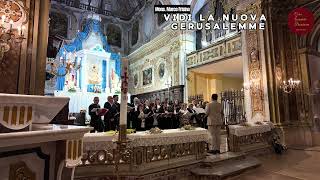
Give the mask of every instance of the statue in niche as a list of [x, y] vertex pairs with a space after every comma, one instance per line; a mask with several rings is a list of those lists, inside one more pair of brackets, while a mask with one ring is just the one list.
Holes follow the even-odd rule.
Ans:
[[250, 59], [251, 63], [254, 63], [258, 61], [258, 50], [257, 50], [254, 48], [253, 48], [250, 54]]
[[100, 84], [101, 80], [99, 74], [99, 67], [95, 66], [97, 65], [92, 65], [91, 70], [91, 72], [89, 78], [89, 84], [93, 84], [97, 85], [95, 84]]
[[282, 70], [280, 66], [281, 65], [276, 65], [276, 77], [278, 81], [281, 81], [282, 77]]
[[257, 50], [254, 48], [253, 48], [250, 54], [250, 68], [253, 69], [260, 69], [259, 57], [258, 50]]
[[74, 65], [69, 59], [66, 65], [67, 74], [66, 75], [66, 85], [70, 88], [74, 87], [76, 84], [76, 76], [75, 78], [76, 73]]
[[263, 103], [262, 105], [263, 101], [263, 98], [260, 90], [259, 92], [258, 92], [254, 94], [252, 102], [253, 102], [253, 108], [254, 112], [261, 111], [263, 111]]

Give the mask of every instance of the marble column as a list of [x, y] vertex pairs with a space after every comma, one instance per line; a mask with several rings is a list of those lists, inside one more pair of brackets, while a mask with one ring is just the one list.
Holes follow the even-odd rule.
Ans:
[[[264, 34], [264, 30], [245, 30], [241, 32], [242, 49], [243, 67], [244, 79], [244, 83], [248, 85], [247, 90], [245, 90], [245, 107], [247, 119], [249, 121], [264, 121], [262, 120], [270, 121], [269, 110], [269, 106], [267, 86], [266, 58], [265, 55]], [[239, 10], [243, 13], [252, 14], [256, 14], [259, 18], [262, 14], [262, 5], [260, 0], [251, 4], [243, 5]]]

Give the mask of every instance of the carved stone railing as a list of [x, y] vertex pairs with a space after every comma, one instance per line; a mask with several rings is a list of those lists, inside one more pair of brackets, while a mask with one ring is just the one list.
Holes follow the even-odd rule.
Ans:
[[191, 53], [187, 55], [187, 67], [190, 68], [197, 67], [197, 66], [220, 60], [224, 58], [231, 57], [237, 55], [241, 55], [241, 41], [240, 34], [238, 34], [234, 36], [223, 41], [218, 42], [207, 47]]
[[[137, 166], [154, 162], [166, 161], [178, 159], [180, 158], [194, 155], [198, 159], [203, 159], [206, 154], [206, 142], [189, 142], [191, 143], [172, 144], [168, 145], [150, 146], [143, 146], [139, 147], [129, 148], [124, 151], [120, 153], [120, 164], [133, 166]], [[117, 154], [115, 149], [102, 149], [100, 150], [91, 150], [84, 152], [81, 166], [100, 165], [116, 165], [116, 156]]]
[[54, 2], [58, 3], [63, 4], [69, 7], [75, 8], [86, 11], [89, 11], [106, 16], [111, 16], [111, 14], [118, 17], [122, 19], [128, 20], [128, 17], [132, 17], [132, 16], [135, 11], [134, 11], [127, 17], [120, 14], [121, 13], [111, 12], [110, 10], [102, 9], [98, 7], [90, 6], [87, 4], [80, 3], [80, 1], [74, 0], [52, 0], [52, 2]]

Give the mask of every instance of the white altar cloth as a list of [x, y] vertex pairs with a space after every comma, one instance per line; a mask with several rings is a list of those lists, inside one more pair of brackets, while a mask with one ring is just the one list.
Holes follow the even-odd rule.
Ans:
[[[72, 113], [78, 113], [81, 111], [80, 110], [84, 109], [88, 111], [88, 107], [93, 103], [93, 98], [95, 97], [99, 97], [100, 103], [99, 103], [102, 108], [107, 100], [108, 95], [109, 96], [113, 96], [113, 94], [109, 93], [103, 93], [77, 92], [71, 92], [59, 91], [55, 91], [54, 94], [54, 96], [61, 97], [68, 97], [70, 98], [69, 105], [69, 112]], [[130, 99], [130, 95], [128, 93], [128, 99]], [[119, 94], [119, 104], [121, 99]]]
[[[143, 131], [127, 135], [129, 142], [128, 146], [130, 147], [147, 146], [162, 145], [177, 144], [193, 142], [199, 142], [203, 141], [208, 142], [209, 137], [208, 130], [201, 128], [197, 128], [194, 130], [189, 130], [173, 129], [163, 130], [163, 132], [159, 134], [149, 134], [148, 131]], [[118, 138], [118, 135], [109, 135], [105, 133], [86, 133], [83, 140], [84, 146], [84, 151], [90, 150], [94, 150], [113, 149], [117, 146], [112, 142]]]
[[232, 125], [229, 125], [229, 132], [231, 135], [240, 136], [244, 136], [254, 134], [260, 133], [264, 133], [269, 131], [273, 128], [273, 124], [267, 123], [263, 123], [262, 125], [252, 124], [251, 125], [251, 126]]
[[100, 101], [100, 106], [103, 106], [104, 104], [107, 100], [107, 96], [112, 94], [102, 93], [93, 93], [85, 92], [87, 93], [79, 92], [71, 92], [59, 91], [55, 91], [54, 94], [54, 96], [59, 97], [68, 97], [70, 98], [69, 105], [69, 112], [72, 113], [78, 113], [83, 109], [88, 110], [89, 105], [93, 103], [93, 98], [95, 97], [99, 97]]

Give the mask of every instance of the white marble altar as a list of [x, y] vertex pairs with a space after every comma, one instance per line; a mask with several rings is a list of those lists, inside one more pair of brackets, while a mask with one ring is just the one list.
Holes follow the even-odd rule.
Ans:
[[252, 134], [264, 133], [269, 131], [273, 128], [273, 124], [268, 123], [264, 123], [260, 125], [259, 125], [252, 123], [252, 124], [248, 126], [236, 125], [229, 125], [229, 132], [231, 135], [240, 136], [244, 136]]
[[274, 127], [274, 125], [270, 122], [263, 122], [259, 121], [259, 124], [258, 124], [251, 122], [247, 122], [245, 126], [239, 125], [230, 125], [228, 126], [229, 130], [229, 147], [230, 151], [236, 152], [240, 151], [247, 152], [253, 152], [253, 151], [266, 149], [267, 150], [270, 146], [271, 136], [271, 132]]
[[20, 95], [8, 94], [4, 94], [0, 93], [0, 124], [9, 129], [16, 130], [20, 130], [27, 127], [31, 127], [30, 125], [33, 123], [43, 123], [48, 124], [57, 114], [61, 109], [63, 107], [69, 102], [69, 98], [59, 98], [40, 96]]
[[[159, 134], [151, 134], [147, 131], [137, 132], [132, 134], [128, 134], [127, 137], [130, 142], [128, 145], [128, 147], [148, 146], [163, 145], [183, 143], [197, 142], [200, 141], [208, 142], [209, 137], [208, 130], [201, 128], [197, 128], [194, 130], [170, 129], [164, 130]], [[113, 141], [114, 141], [118, 138], [118, 134], [113, 135], [107, 133], [89, 133], [85, 134], [83, 141], [84, 141], [84, 151], [89, 150], [95, 150], [103, 148], [104, 149], [115, 148]]]
[[107, 96], [120, 95], [120, 75], [121, 55], [112, 51], [102, 30], [103, 28], [102, 20], [100, 16], [95, 14], [90, 14], [87, 16], [86, 23], [81, 32], [78, 32], [74, 39], [68, 43], [64, 42], [59, 51], [54, 61], [47, 62], [47, 71], [55, 75], [46, 85], [45, 92], [58, 97], [69, 97], [71, 100], [69, 108], [71, 113], [79, 113], [81, 109], [87, 109], [95, 96], [101, 97], [102, 101], [106, 101]]
[[194, 130], [182, 130], [178, 129], [164, 130], [159, 134], [151, 134], [147, 131], [139, 132], [127, 135], [128, 141], [126, 148], [121, 154], [119, 164], [115, 163], [118, 162], [117, 157], [116, 143], [114, 143], [118, 136], [108, 133], [86, 133], [83, 142], [84, 152], [81, 165], [75, 168], [75, 179], [80, 179], [93, 177], [98, 178], [115, 178], [114, 166], [118, 165], [118, 170], [119, 176], [132, 178], [145, 177], [153, 179], [155, 174], [162, 172], [168, 172], [181, 167], [185, 171], [190, 168], [190, 166], [195, 165], [203, 160], [206, 156], [206, 146], [209, 137], [206, 129], [198, 128]]
[[85, 133], [89, 132], [93, 128], [86, 127], [49, 124], [52, 120], [68, 102], [70, 98], [38, 96], [5, 94], [0, 94], [0, 128], [0, 166], [2, 174], [1, 179], [44, 179], [49, 180], [72, 179], [74, 167], [81, 163], [82, 153], [82, 139]]

